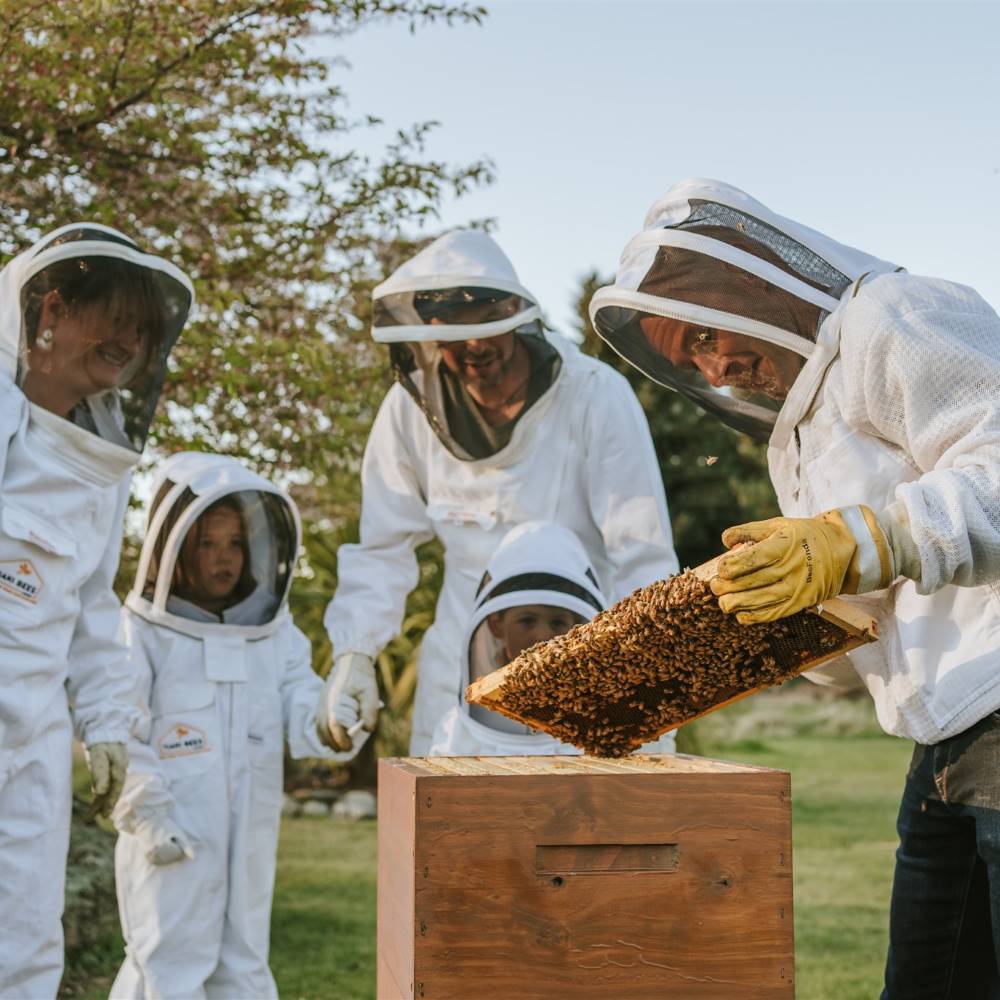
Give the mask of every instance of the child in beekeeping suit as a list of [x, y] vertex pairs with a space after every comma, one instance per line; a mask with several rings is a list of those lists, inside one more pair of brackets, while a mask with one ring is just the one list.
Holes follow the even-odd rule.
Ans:
[[[518, 526], [507, 533], [491, 559], [480, 584], [466, 636], [459, 702], [439, 721], [430, 750], [430, 756], [499, 756], [580, 754], [581, 750], [479, 705], [470, 705], [464, 699], [465, 686], [505, 665], [530, 646], [568, 632], [573, 626], [584, 623], [607, 606], [581, 542], [568, 528], [551, 522], [533, 521]], [[672, 732], [641, 748], [643, 753], [672, 752], [675, 740]]]
[[130, 746], [131, 759], [125, 789], [113, 816], [120, 833], [116, 851], [117, 889], [127, 956], [112, 989], [112, 997], [277, 997], [268, 963], [269, 927], [283, 786], [283, 744], [287, 737], [292, 756], [349, 759], [358, 750], [333, 755], [319, 743], [315, 710], [323, 684], [312, 670], [309, 641], [294, 625], [286, 606], [300, 535], [298, 511], [286, 493], [230, 458], [184, 452], [169, 459], [160, 471], [134, 588], [127, 599], [122, 626], [131, 652], [142, 719]]

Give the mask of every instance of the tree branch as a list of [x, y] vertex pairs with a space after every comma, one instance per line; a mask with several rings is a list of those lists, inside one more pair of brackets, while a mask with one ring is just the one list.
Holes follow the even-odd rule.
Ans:
[[175, 69], [188, 61], [204, 48], [241, 25], [246, 20], [253, 17], [272, 6], [267, 0], [262, 1], [215, 29], [192, 46], [181, 56], [161, 66], [157, 64], [158, 72], [140, 89], [110, 107], [106, 113], [57, 130], [58, 135], [74, 134], [78, 135], [91, 129], [100, 123], [112, 120], [133, 105], [148, 97], [159, 83]]
[[7, 31], [2, 46], [0, 46], [0, 56], [5, 54], [12, 38], [14, 37], [15, 30], [23, 21], [27, 19], [38, 10], [46, 7], [48, 0], [37, 0], [37, 2], [23, 6], [14, 17], [4, 21]]
[[125, 33], [122, 42], [122, 46], [114, 65], [109, 84], [109, 93], [113, 95], [117, 87], [119, 71], [129, 46], [134, 25], [137, 2], [137, 0], [132, 0], [131, 4]]

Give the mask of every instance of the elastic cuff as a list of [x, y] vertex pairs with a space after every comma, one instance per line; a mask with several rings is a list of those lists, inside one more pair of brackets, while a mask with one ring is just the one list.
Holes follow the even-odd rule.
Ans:
[[86, 735], [82, 741], [87, 749], [99, 743], [119, 743], [127, 746], [129, 738], [129, 733], [127, 730], [105, 729], [96, 729], [87, 731]]
[[838, 509], [843, 521], [855, 540], [857, 548], [851, 561], [850, 574], [857, 582], [851, 593], [861, 594], [887, 587], [895, 575], [891, 547], [873, 512], [866, 506], [860, 505]]
[[919, 583], [922, 576], [922, 566], [918, 548], [911, 535], [908, 511], [904, 503], [896, 500], [878, 515], [878, 523], [888, 539], [893, 556], [895, 575], [902, 576]]
[[339, 636], [332, 631], [328, 631], [328, 636], [331, 642], [334, 663], [341, 656], [352, 652], [367, 656], [374, 660], [380, 650], [365, 636], [355, 638]]
[[151, 805], [135, 804], [131, 806], [131, 812], [135, 815], [137, 819], [148, 820], [155, 823], [161, 822], [169, 818], [170, 812], [170, 806], [166, 804]]

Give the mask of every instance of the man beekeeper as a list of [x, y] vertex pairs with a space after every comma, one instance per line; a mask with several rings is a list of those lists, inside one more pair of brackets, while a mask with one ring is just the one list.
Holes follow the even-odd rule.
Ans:
[[1000, 956], [1000, 547], [1000, 317], [974, 290], [948, 281], [918, 277], [776, 215], [741, 191], [716, 181], [690, 180], [673, 186], [648, 212], [643, 230], [622, 253], [615, 285], [598, 290], [589, 308], [596, 329], [615, 349], [657, 382], [675, 389], [740, 430], [767, 440], [770, 475], [785, 516], [731, 528], [722, 535], [725, 546], [751, 543], [723, 559], [712, 587], [724, 609], [746, 624], [777, 619], [840, 594], [848, 594], [878, 619], [881, 641], [849, 654], [854, 667], [870, 691], [884, 730], [917, 742], [899, 817], [899, 838], [884, 997], [978, 996], [992, 975], [994, 956], [987, 947], [961, 959], [959, 935], [989, 934], [987, 912], [975, 909], [976, 882], [989, 873], [994, 948]]
[[[663, 487], [647, 424], [632, 390], [622, 376], [543, 327], [539, 307], [494, 239], [480, 231], [455, 231], [442, 236], [405, 263], [374, 291], [373, 338], [388, 345], [395, 380], [375, 419], [362, 464], [363, 502], [359, 544], [340, 547], [337, 591], [325, 615], [335, 659], [324, 696], [337, 748], [350, 747], [347, 730], [357, 717], [373, 729], [379, 703], [372, 659], [400, 628], [406, 596], [418, 580], [415, 546], [436, 536], [445, 547], [444, 579], [433, 625], [424, 638], [420, 655], [410, 752], [426, 754], [437, 722], [455, 705], [460, 685], [461, 641], [484, 568], [503, 537], [515, 525], [536, 519], [561, 523], [580, 539], [598, 574], [601, 588], [615, 599], [677, 570]], [[336, 708], [344, 691], [354, 696], [358, 715], [349, 718]]]

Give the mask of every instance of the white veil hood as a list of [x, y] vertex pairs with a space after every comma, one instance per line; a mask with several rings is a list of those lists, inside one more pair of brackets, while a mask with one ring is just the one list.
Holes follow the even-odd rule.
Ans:
[[[796, 374], [814, 352], [823, 320], [838, 307], [844, 295], [863, 277], [903, 269], [777, 214], [739, 189], [718, 181], [695, 178], [676, 183], [647, 212], [643, 230], [624, 247], [614, 284], [597, 290], [590, 303], [590, 316], [597, 332], [618, 354], [653, 380], [684, 395], [735, 428], [763, 440], [769, 437]], [[737, 339], [742, 346], [743, 361], [732, 363], [740, 349], [722, 344]]]
[[[170, 457], [159, 467], [154, 481], [153, 496], [134, 584], [125, 604], [145, 619], [200, 638], [220, 633], [252, 639], [272, 634], [287, 616], [287, 602], [301, 538], [301, 519], [296, 505], [286, 491], [228, 456], [183, 451]], [[239, 601], [218, 615], [211, 615], [174, 593], [175, 571], [187, 533], [208, 508], [231, 496], [242, 507], [245, 530], [248, 590]]]
[[[438, 238], [394, 271], [392, 275], [373, 290], [373, 300], [376, 307], [372, 330], [373, 339], [383, 343], [449, 341], [487, 337], [514, 330], [540, 319], [541, 315], [536, 299], [521, 283], [511, 261], [492, 237], [480, 230], [455, 230]], [[436, 291], [463, 287], [491, 289], [517, 297], [520, 307], [514, 314], [491, 323], [427, 325], [419, 316], [413, 302], [415, 293]], [[379, 321], [380, 312], [385, 321]]]
[[[0, 272], [0, 375], [20, 384], [29, 370], [29, 350], [37, 330], [27, 322], [33, 311], [28, 301], [42, 296], [53, 267], [75, 260], [84, 274], [93, 260], [139, 269], [158, 294], [158, 314], [162, 322], [162, 335], [156, 341], [146, 339], [134, 363], [123, 370], [117, 386], [86, 397], [74, 410], [86, 405], [86, 418], [79, 414], [69, 421], [117, 448], [123, 448], [137, 456], [142, 452], [166, 376], [168, 359], [194, 305], [194, 289], [188, 277], [170, 261], [142, 250], [135, 241], [112, 227], [90, 222], [78, 222], [59, 227], [10, 260]], [[49, 423], [63, 417], [41, 413], [39, 418]], [[58, 337], [48, 343], [62, 344]], [[87, 350], [87, 343], [74, 349]]]

